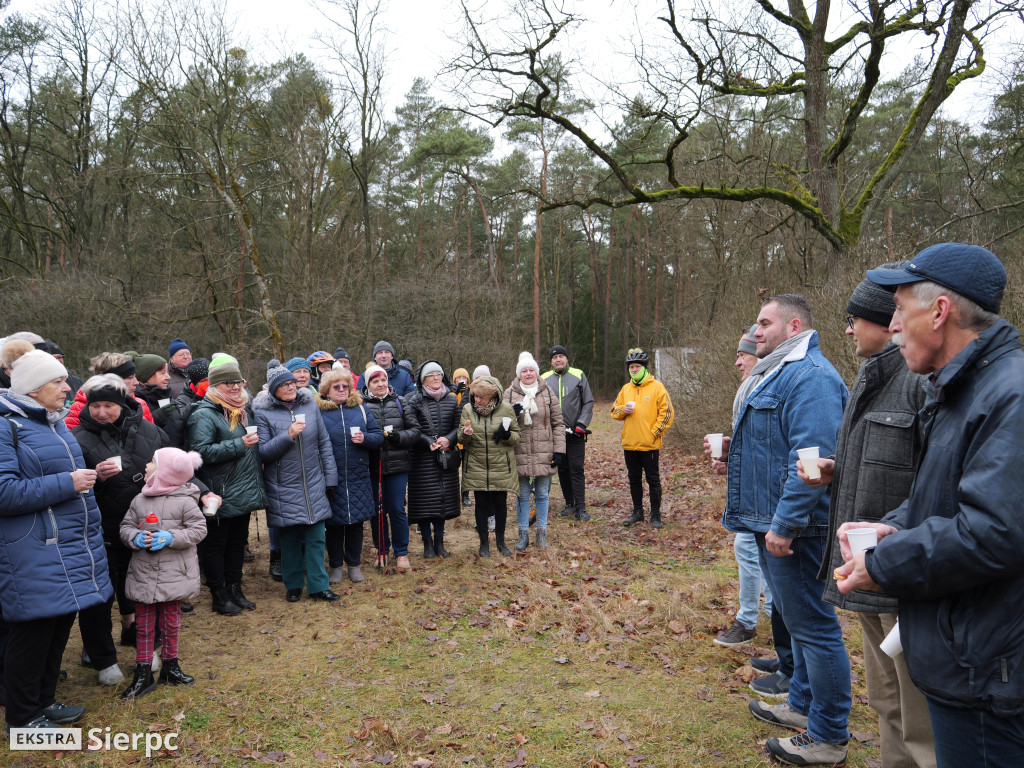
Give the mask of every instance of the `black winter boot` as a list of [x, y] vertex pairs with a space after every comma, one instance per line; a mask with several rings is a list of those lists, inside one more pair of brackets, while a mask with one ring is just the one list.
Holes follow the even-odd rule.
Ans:
[[283, 576], [281, 562], [281, 550], [270, 550], [269, 576], [276, 582], [283, 582]]
[[159, 674], [159, 682], [164, 683], [169, 683], [173, 685], [190, 685], [195, 682], [195, 678], [185, 673], [180, 667], [178, 659], [164, 659], [162, 668]]
[[145, 663], [137, 663], [135, 667], [133, 679], [126, 690], [121, 695], [121, 700], [129, 700], [136, 699], [152, 691], [157, 686], [152, 673], [152, 665]]
[[650, 516], [651, 523], [651, 527], [655, 529], [659, 529], [664, 527], [664, 524], [662, 523], [660, 510], [656, 509], [652, 509]]
[[227, 585], [227, 590], [232, 602], [244, 610], [256, 610], [256, 604], [245, 597], [241, 590], [241, 585], [237, 583]]
[[478, 532], [480, 544], [478, 553], [480, 557], [490, 557], [489, 538], [488, 532], [485, 529], [483, 533]]
[[233, 602], [226, 587], [221, 587], [217, 589], [211, 589], [212, 595], [212, 610], [221, 615], [228, 616], [234, 616], [240, 614], [242, 610], [237, 604]]
[[498, 550], [502, 555], [507, 556], [511, 556], [512, 554], [511, 550], [507, 546], [505, 542], [503, 537], [499, 538], [496, 538], [496, 546]]
[[633, 510], [631, 515], [627, 519], [623, 521], [623, 526], [630, 526], [644, 521], [644, 517], [643, 508], [639, 508]]
[[434, 541], [434, 550], [437, 555], [442, 558], [447, 558], [450, 556], [450, 552], [443, 546], [443, 538], [440, 536], [435, 534]]
[[424, 546], [423, 555], [424, 559], [433, 559], [437, 554], [435, 550], [434, 544], [428, 534], [423, 534], [423, 548]]

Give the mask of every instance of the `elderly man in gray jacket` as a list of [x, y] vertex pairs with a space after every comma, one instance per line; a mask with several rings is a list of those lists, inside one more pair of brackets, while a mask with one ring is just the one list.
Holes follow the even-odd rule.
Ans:
[[[858, 613], [863, 632], [863, 651], [869, 703], [878, 713], [882, 768], [934, 768], [936, 761], [927, 701], [912, 683], [902, 654], [892, 659], [878, 648], [897, 620], [898, 600], [879, 592], [859, 590], [843, 596], [829, 575], [843, 563], [836, 531], [843, 523], [874, 523], [901, 504], [909, 494], [921, 442], [920, 426], [916, 415], [926, 402], [922, 377], [909, 370], [888, 328], [895, 310], [892, 292], [865, 279], [854, 291], [847, 306], [847, 334], [854, 342], [856, 355], [865, 359], [850, 394], [838, 436], [835, 459], [819, 459], [820, 478], [810, 479], [801, 467], [800, 478], [811, 487], [831, 484], [830, 529], [819, 578], [825, 579], [824, 601]], [[901, 269], [901, 263], [881, 266], [887, 269]]]

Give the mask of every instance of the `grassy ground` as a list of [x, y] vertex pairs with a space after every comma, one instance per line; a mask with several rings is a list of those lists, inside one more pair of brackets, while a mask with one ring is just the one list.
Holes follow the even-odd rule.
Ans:
[[[709, 474], [694, 445], [667, 445], [662, 454], [666, 528], [658, 533], [646, 526], [623, 529], [619, 523], [630, 506], [615, 422], [600, 417], [588, 451], [589, 524], [573, 524], [552, 516], [550, 549], [542, 553], [533, 546], [517, 557], [479, 560], [471, 508], [449, 530], [450, 559], [423, 561], [413, 532], [413, 572], [382, 574], [367, 566], [363, 585], [343, 584], [339, 603], [285, 602], [284, 588], [268, 579], [266, 538], [251, 541], [258, 560], [246, 566], [246, 592], [259, 609], [229, 619], [212, 614], [206, 593], [183, 623], [180, 652], [183, 669], [197, 677], [196, 686], [161, 686], [135, 703], [122, 704], [116, 691], [97, 685], [94, 672], [77, 666], [81, 643], [75, 628], [64, 660], [71, 677], [58, 691], [63, 700], [87, 705], [86, 730], [178, 733], [179, 750], [146, 757], [144, 752], [4, 753], [1, 765], [127, 765], [174, 761], [180, 765], [238, 766], [269, 762], [330, 766], [625, 766], [767, 766], [764, 739], [789, 733], [752, 719], [747, 712], [750, 655], [771, 655], [768, 621], [763, 619], [755, 642], [730, 650], [710, 642], [731, 621], [738, 589], [730, 536], [719, 525], [725, 479]], [[877, 766], [876, 725], [866, 704], [856, 620], [842, 615], [853, 665], [854, 700], [849, 766]], [[121, 666], [128, 673], [134, 662], [134, 649], [120, 648]], [[551, 499], [561, 500], [555, 483]]]

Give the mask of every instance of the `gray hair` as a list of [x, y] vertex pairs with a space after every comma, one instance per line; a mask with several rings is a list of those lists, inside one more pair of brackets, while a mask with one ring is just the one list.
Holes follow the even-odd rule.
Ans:
[[82, 385], [81, 389], [87, 398], [95, 390], [109, 387], [117, 390], [127, 399], [129, 396], [128, 388], [123, 379], [115, 374], [107, 373], [92, 376]]
[[953, 321], [959, 329], [980, 332], [990, 328], [999, 318], [998, 314], [983, 309], [976, 303], [957, 292], [938, 283], [926, 280], [913, 283], [911, 287], [911, 293], [921, 307], [929, 306], [939, 297], [944, 295], [949, 297], [952, 304], [958, 309], [957, 316]]

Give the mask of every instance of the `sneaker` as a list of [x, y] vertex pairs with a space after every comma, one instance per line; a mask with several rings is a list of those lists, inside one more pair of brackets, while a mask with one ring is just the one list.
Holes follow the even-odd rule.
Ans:
[[469, 507], [473, 506], [473, 502], [471, 498], [470, 493], [467, 491], [462, 493], [462, 505], [465, 507]]
[[496, 528], [495, 516], [488, 516], [488, 532], [494, 532]]
[[791, 709], [787, 703], [772, 705], [767, 705], [756, 699], [749, 702], [748, 708], [750, 712], [756, 719], [796, 731], [800, 732], [806, 730], [808, 723], [808, 717]]
[[243, 558], [243, 562], [255, 562], [256, 558], [255, 554], [251, 550], [247, 544], [244, 551]]
[[591, 519], [585, 508], [579, 508], [575, 510], [574, 516], [574, 520], [578, 522], [589, 522]]
[[574, 507], [568, 505], [563, 509], [557, 513], [557, 516], [564, 518], [573, 516], [575, 511]]
[[834, 766], [838, 767], [845, 766], [849, 746], [845, 743], [840, 745], [826, 743], [805, 732], [795, 736], [781, 739], [771, 738], [767, 740], [766, 746], [770, 755], [777, 760], [787, 764], [800, 766], [819, 765]]
[[[14, 726], [21, 728], [40, 728], [44, 729], [55, 728], [60, 728], [60, 725], [48, 719], [43, 715], [42, 715], [25, 724], [20, 726]], [[6, 727], [6, 732], [9, 736], [12, 727], [8, 724]]]
[[80, 662], [82, 667], [92, 667], [91, 659], [87, 652], [84, 649], [81, 654], [81, 660]]
[[116, 663], [104, 669], [99, 671], [98, 677], [98, 681], [101, 685], [110, 686], [117, 685], [125, 681], [124, 675]]
[[753, 680], [749, 685], [750, 689], [756, 693], [767, 698], [780, 699], [784, 699], [788, 698], [789, 686], [789, 677], [780, 672], [776, 672], [768, 676]]
[[74, 723], [81, 719], [84, 715], [85, 711], [85, 706], [64, 704], [55, 702], [43, 709], [42, 713], [44, 717], [53, 723], [61, 725]]
[[757, 671], [768, 674], [771, 674], [779, 671], [780, 663], [778, 658], [763, 659], [755, 657], [749, 659], [750, 666]]
[[756, 637], [756, 629], [747, 629], [739, 622], [734, 620], [730, 627], [718, 635], [713, 642], [718, 645], [728, 647], [735, 646], [750, 641]]
[[411, 563], [408, 557], [403, 555], [396, 558], [396, 569], [399, 571], [406, 571], [411, 570]]

